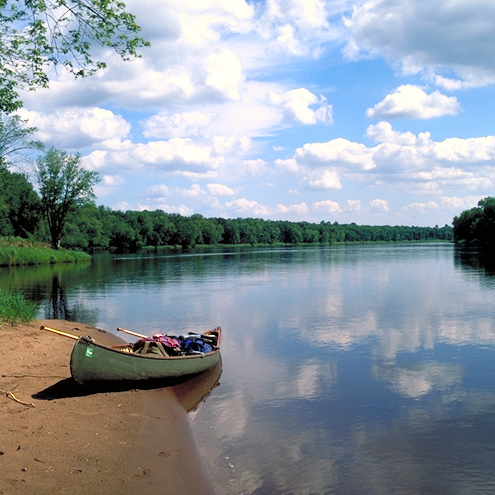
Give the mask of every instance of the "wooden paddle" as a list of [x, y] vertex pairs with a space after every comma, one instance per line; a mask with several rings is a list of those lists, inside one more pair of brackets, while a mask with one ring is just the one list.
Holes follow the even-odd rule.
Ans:
[[121, 331], [128, 334], [138, 337], [143, 338], [149, 338], [145, 335], [144, 335], [124, 329], [119, 327], [118, 329], [117, 327], [117, 331]]
[[43, 330], [49, 331], [63, 336], [77, 340], [79, 337], [74, 335], [57, 330], [46, 326], [41, 326], [40, 329]]

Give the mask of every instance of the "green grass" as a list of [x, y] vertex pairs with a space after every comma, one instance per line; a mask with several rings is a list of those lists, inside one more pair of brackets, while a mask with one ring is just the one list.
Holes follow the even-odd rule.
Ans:
[[26, 300], [22, 293], [6, 291], [0, 291], [0, 321], [3, 321], [13, 325], [20, 323], [28, 323], [36, 319], [38, 311], [38, 304]]
[[90, 261], [91, 257], [86, 253], [78, 251], [72, 251], [64, 249], [56, 250], [51, 249], [49, 245], [44, 243], [31, 241], [15, 237], [0, 237], [0, 266], [32, 265], [43, 264]]

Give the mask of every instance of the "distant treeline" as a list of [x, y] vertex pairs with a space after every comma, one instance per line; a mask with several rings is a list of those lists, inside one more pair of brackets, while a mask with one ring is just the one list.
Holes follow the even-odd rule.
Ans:
[[[396, 226], [363, 226], [325, 222], [317, 224], [302, 222], [276, 221], [249, 218], [243, 219], [206, 218], [197, 214], [188, 217], [159, 210], [138, 212], [134, 211], [121, 212], [91, 203], [79, 208], [68, 217], [61, 241], [61, 247], [90, 250], [111, 248], [137, 250], [146, 246], [172, 246], [193, 247], [197, 245], [240, 245], [318, 243], [397, 241], [453, 240], [453, 233], [450, 225], [439, 228]], [[24, 175], [10, 172], [0, 167], [0, 236], [14, 236], [50, 243], [50, 234], [47, 222], [41, 212], [39, 196]]]
[[478, 202], [478, 206], [469, 210], [463, 211], [460, 215], [455, 217], [453, 221], [454, 240], [460, 242], [477, 243], [495, 245], [495, 197], [486, 197]]
[[199, 245], [240, 245], [318, 243], [397, 241], [453, 240], [452, 227], [446, 226], [440, 228], [393, 226], [359, 226], [355, 224], [343, 225], [337, 223], [323, 222], [316, 224], [304, 222], [274, 221], [250, 218], [242, 219], [206, 218], [198, 214], [187, 217], [177, 214], [166, 213], [160, 210], [138, 212], [134, 211], [120, 212], [104, 207], [89, 207], [82, 208], [68, 223], [62, 242], [62, 246], [86, 249], [104, 249], [111, 248], [136, 250], [148, 246], [172, 246], [193, 247]]

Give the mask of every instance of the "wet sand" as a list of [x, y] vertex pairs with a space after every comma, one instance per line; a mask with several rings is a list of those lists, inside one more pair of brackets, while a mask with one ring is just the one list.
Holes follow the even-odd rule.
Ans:
[[194, 408], [217, 382], [221, 371], [221, 367], [176, 386], [150, 390], [96, 391], [80, 386], [70, 378], [69, 359], [74, 340], [40, 330], [40, 324], [78, 335], [89, 335], [103, 343], [116, 343], [117, 337], [79, 323], [54, 320], [44, 320], [28, 325], [0, 326], [0, 495], [69, 493], [75, 495], [110, 494], [165, 494], [169, 495], [214, 494], [213, 486], [199, 456], [186, 411]]

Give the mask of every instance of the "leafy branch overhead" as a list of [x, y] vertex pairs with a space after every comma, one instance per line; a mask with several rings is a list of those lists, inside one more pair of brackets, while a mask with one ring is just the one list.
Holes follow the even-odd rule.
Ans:
[[10, 112], [23, 105], [16, 92], [17, 87], [33, 89], [47, 86], [49, 81], [47, 70], [49, 66], [63, 66], [77, 77], [86, 77], [107, 66], [104, 61], [93, 58], [92, 49], [94, 44], [114, 49], [125, 61], [139, 56], [138, 48], [150, 46], [148, 42], [138, 36], [140, 28], [135, 21], [135, 16], [127, 12], [124, 2], [112, 0], [0, 0], [0, 110]]
[[28, 127], [27, 122], [17, 115], [12, 115], [2, 114], [0, 117], [0, 167], [6, 166], [7, 161], [12, 165], [16, 161], [15, 156], [19, 153], [31, 148], [39, 150], [43, 149], [43, 144], [38, 141], [28, 140], [29, 136], [37, 130], [33, 127]]

